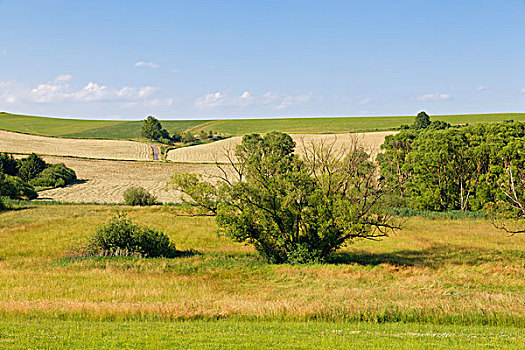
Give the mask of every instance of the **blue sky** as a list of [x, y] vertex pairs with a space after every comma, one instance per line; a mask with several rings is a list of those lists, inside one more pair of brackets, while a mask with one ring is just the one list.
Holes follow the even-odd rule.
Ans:
[[432, 114], [507, 112], [525, 112], [525, 0], [355, 1], [285, 1], [154, 1], [48, 1], [0, 0], [0, 111], [65, 117], [111, 119], [142, 119], [149, 114], [164, 119], [186, 119], [307, 116], [413, 115], [422, 109]]

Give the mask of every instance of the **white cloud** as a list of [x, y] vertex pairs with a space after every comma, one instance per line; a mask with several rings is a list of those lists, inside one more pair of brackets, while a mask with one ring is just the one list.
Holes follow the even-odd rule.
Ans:
[[424, 94], [416, 97], [415, 99], [418, 101], [441, 101], [448, 100], [452, 97], [451, 96], [450, 94], [436, 93], [432, 93], [434, 94]]
[[488, 89], [488, 87], [481, 85], [477, 87], [477, 91], [483, 91]]
[[153, 62], [149, 61], [139, 61], [135, 63], [135, 67], [147, 67], [151, 68], [156, 69], [160, 67], [159, 65]]
[[520, 90], [521, 93], [525, 93], [525, 88], [524, 88]]
[[195, 106], [198, 108], [212, 108], [224, 105], [227, 97], [227, 94], [224, 92], [215, 92], [213, 93], [209, 93], [196, 99], [195, 102]]
[[100, 84], [95, 82], [90, 82], [79, 88], [74, 88], [70, 86], [69, 81], [73, 79], [73, 75], [65, 74], [59, 76], [50, 82], [38, 84], [37, 86], [32, 88], [11, 82], [0, 82], [0, 102], [12, 104], [17, 103], [47, 103], [70, 102], [116, 102], [120, 101], [127, 102], [139, 102], [143, 104], [156, 105], [172, 105], [173, 99], [164, 99], [152, 98], [159, 89], [151, 86], [136, 87], [126, 86], [118, 88]]
[[248, 91], [244, 91], [241, 95], [231, 96], [226, 92], [222, 91], [217, 91], [198, 97], [195, 101], [195, 107], [202, 109], [207, 109], [219, 107], [235, 107], [237, 108], [255, 105], [272, 105], [273, 103], [275, 109], [284, 109], [291, 106], [309, 102], [312, 96], [311, 94], [295, 95], [281, 95], [270, 92], [265, 93], [261, 95], [253, 95]]

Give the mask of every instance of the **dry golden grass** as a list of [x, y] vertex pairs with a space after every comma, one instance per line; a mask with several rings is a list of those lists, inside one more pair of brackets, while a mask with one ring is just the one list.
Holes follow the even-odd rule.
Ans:
[[[297, 145], [297, 154], [304, 154], [303, 144], [307, 146], [311, 143], [323, 143], [327, 145], [332, 145], [336, 148], [349, 148], [355, 141], [374, 157], [379, 151], [380, 145], [384, 142], [385, 136], [398, 133], [394, 131], [389, 132], [354, 133], [350, 134], [293, 134], [291, 135]], [[182, 148], [169, 151], [167, 157], [169, 161], [192, 163], [213, 163], [217, 162], [222, 163], [228, 163], [227, 150], [232, 149], [241, 142], [242, 138], [238, 136], [212, 143]]]
[[136, 162], [84, 159], [60, 157], [44, 157], [45, 161], [51, 163], [62, 163], [76, 171], [79, 182], [71, 186], [43, 191], [38, 194], [41, 199], [78, 203], [79, 202], [88, 203], [92, 202], [103, 203], [119, 203], [123, 201], [123, 192], [128, 188], [134, 186], [140, 186], [151, 192], [162, 202], [178, 202], [181, 194], [175, 190], [165, 191], [166, 184], [173, 174], [183, 172], [214, 174], [218, 171], [214, 165], [200, 164], [187, 164], [152, 162]]
[[335, 264], [306, 266], [268, 265], [258, 260], [251, 248], [216, 235], [214, 219], [210, 217], [179, 216], [181, 209], [171, 208], [127, 209], [129, 216], [136, 222], [161, 229], [173, 239], [179, 249], [195, 249], [203, 254], [174, 259], [64, 259], [70, 248], [86, 241], [98, 225], [106, 221], [114, 209], [108, 206], [41, 206], [31, 209], [0, 214], [0, 312], [15, 314], [36, 313], [70, 315], [85, 315], [96, 318], [150, 315], [163, 318], [226, 317], [294, 318], [299, 319], [316, 317], [337, 319], [372, 318], [391, 313], [417, 321], [432, 322], [496, 322], [520, 324], [525, 313], [525, 266], [523, 262], [525, 236], [509, 237], [496, 230], [486, 220], [437, 220], [414, 218], [394, 237], [378, 242], [359, 241], [343, 250]]
[[135, 160], [152, 160], [152, 149], [146, 144], [130, 141], [108, 140], [78, 139], [71, 139], [47, 137], [23, 134], [4, 131], [0, 130], [0, 152], [27, 153], [35, 153], [45, 155], [52, 155], [82, 157], [104, 159]]

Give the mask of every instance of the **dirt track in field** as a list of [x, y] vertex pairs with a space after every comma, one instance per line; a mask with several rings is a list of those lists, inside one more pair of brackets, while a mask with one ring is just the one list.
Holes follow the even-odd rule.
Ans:
[[43, 155], [52, 155], [82, 157], [105, 159], [132, 160], [152, 160], [151, 147], [146, 144], [132, 141], [110, 140], [80, 139], [74, 139], [47, 137], [23, 134], [4, 131], [0, 130], [0, 152], [25, 153], [35, 153]]

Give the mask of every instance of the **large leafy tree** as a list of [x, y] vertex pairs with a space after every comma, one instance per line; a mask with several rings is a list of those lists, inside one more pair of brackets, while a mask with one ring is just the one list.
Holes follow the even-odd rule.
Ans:
[[191, 201], [214, 212], [220, 229], [235, 240], [253, 245], [264, 258], [271, 263], [323, 261], [330, 254], [352, 239], [359, 238], [375, 239], [386, 235], [397, 226], [382, 209], [383, 197], [393, 189], [378, 181], [376, 167], [365, 152], [355, 145], [345, 152], [340, 152], [330, 145], [317, 144], [305, 145], [305, 157], [301, 159], [294, 153], [296, 145], [289, 135], [273, 132], [263, 136], [256, 134], [246, 135], [232, 156], [229, 170], [221, 166], [224, 175], [216, 185], [201, 181], [195, 174], [176, 174], [171, 181], [175, 188], [187, 194]]
[[501, 150], [502, 164], [498, 166], [493, 172], [491, 177], [498, 188], [499, 194], [495, 200], [486, 204], [485, 209], [492, 219], [495, 226], [511, 234], [521, 233], [525, 233], [525, 137], [513, 138], [507, 142], [505, 147]]
[[159, 140], [164, 139], [169, 140], [170, 138], [169, 134], [167, 130], [163, 128], [159, 120], [152, 116], [148, 116], [144, 122], [141, 130], [141, 134], [144, 138], [152, 140]]
[[426, 112], [422, 111], [416, 116], [414, 123], [411, 128], [418, 130], [427, 128], [431, 123], [429, 115]]

